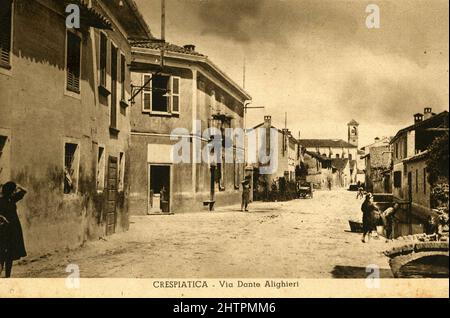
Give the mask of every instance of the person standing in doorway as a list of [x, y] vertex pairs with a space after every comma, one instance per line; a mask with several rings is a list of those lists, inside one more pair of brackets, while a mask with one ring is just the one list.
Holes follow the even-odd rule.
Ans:
[[16, 203], [23, 199], [27, 191], [22, 187], [12, 182], [7, 182], [2, 187], [0, 201], [0, 217], [2, 225], [0, 225], [1, 238], [0, 243], [0, 276], [4, 268], [6, 278], [11, 277], [13, 262], [23, 257], [27, 256], [24, 243], [23, 234], [19, 218], [17, 212], [17, 208]]
[[250, 185], [251, 178], [250, 176], [246, 176], [244, 180], [242, 182], [243, 191], [242, 196], [241, 211], [244, 211], [248, 212], [248, 208], [250, 197], [251, 183]]

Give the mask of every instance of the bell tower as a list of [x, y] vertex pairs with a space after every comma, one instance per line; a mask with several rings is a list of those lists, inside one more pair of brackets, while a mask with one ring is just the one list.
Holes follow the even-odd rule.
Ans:
[[359, 123], [353, 119], [347, 124], [348, 128], [348, 143], [349, 143], [357, 147], [358, 147], [359, 129]]

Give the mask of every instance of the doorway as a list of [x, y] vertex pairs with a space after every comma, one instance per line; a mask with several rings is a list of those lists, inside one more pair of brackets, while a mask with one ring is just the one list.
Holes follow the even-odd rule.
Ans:
[[149, 173], [149, 186], [148, 213], [151, 214], [170, 213], [171, 205], [171, 165], [155, 165], [151, 164], [148, 169]]

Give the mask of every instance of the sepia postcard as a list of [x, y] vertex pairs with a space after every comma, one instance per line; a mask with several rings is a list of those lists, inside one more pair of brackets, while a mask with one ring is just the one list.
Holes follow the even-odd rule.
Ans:
[[[0, 0], [0, 298], [101, 298], [296, 298], [449, 297], [449, 2], [445, 0]], [[226, 305], [220, 310], [240, 312], [276, 312], [270, 303]], [[191, 310], [181, 304], [173, 311]]]

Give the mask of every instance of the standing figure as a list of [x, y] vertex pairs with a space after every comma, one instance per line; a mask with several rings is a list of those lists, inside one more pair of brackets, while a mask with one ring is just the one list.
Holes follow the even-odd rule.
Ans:
[[363, 199], [364, 197], [364, 189], [360, 181], [358, 181], [357, 186], [358, 190], [356, 191], [358, 191], [356, 199]]
[[399, 207], [399, 203], [395, 203], [393, 206], [385, 210], [382, 215], [383, 225], [385, 226], [386, 236], [387, 242], [392, 239], [393, 225], [395, 217], [395, 213], [396, 213]]
[[369, 193], [368, 195], [367, 193], [365, 200], [362, 205], [361, 209], [363, 213], [363, 232], [362, 243], [366, 243], [365, 237], [368, 236], [368, 241], [370, 240], [370, 236], [372, 231], [376, 229], [377, 223], [377, 217], [376, 212], [378, 211], [377, 207], [373, 204], [373, 196]]
[[241, 210], [243, 212], [245, 208], [246, 213], [248, 210], [248, 206], [250, 198], [251, 183], [250, 185], [251, 178], [250, 176], [246, 176], [244, 180], [241, 182], [243, 189], [242, 197]]
[[14, 261], [26, 256], [26, 252], [24, 243], [23, 234], [19, 218], [17, 212], [17, 208], [16, 203], [24, 197], [27, 191], [22, 187], [12, 182], [6, 182], [2, 188], [2, 195], [0, 198], [0, 218], [2, 225], [0, 225], [0, 276], [4, 268], [5, 270], [5, 277], [7, 278], [11, 277], [12, 266]]

